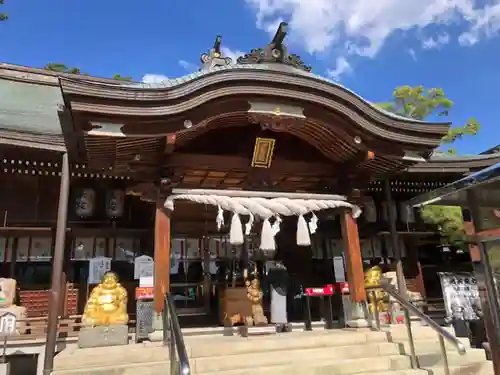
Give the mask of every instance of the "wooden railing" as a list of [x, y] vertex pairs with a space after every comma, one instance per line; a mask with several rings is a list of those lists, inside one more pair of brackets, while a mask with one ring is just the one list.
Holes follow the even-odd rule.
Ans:
[[[47, 333], [48, 319], [47, 317], [38, 317], [36, 318], [27, 318], [22, 320], [18, 320], [17, 323], [18, 334], [13, 336], [9, 337], [9, 342], [15, 340], [29, 340], [44, 339]], [[80, 330], [83, 326], [81, 322], [81, 315], [73, 315], [59, 319], [58, 330], [58, 339], [77, 337]], [[129, 332], [131, 333], [135, 331], [135, 320], [129, 320]]]

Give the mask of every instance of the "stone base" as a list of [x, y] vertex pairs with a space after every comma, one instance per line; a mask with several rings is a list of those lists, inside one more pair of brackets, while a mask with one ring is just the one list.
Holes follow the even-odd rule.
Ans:
[[276, 327], [273, 325], [263, 325], [261, 326], [242, 326], [237, 328], [239, 328], [239, 332], [242, 337], [256, 336], [267, 335], [276, 335]]
[[351, 302], [350, 299], [342, 301], [344, 305], [345, 321], [347, 326], [353, 328], [365, 328], [372, 327], [372, 317], [370, 316], [366, 302], [358, 303]]
[[159, 342], [163, 340], [163, 325], [162, 318], [161, 314], [157, 314], [153, 311], [153, 317], [152, 324], [153, 332], [151, 332], [148, 336], [150, 341], [153, 342]]
[[10, 375], [10, 363], [6, 362], [8, 363], [0, 363], [0, 375]]
[[128, 345], [128, 325], [111, 325], [109, 326], [85, 327], [79, 332], [78, 343], [78, 348], [89, 348], [113, 346]]

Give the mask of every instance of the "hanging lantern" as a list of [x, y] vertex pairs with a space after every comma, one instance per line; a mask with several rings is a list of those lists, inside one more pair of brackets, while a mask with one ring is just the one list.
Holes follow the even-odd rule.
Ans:
[[76, 201], [76, 214], [80, 217], [85, 218], [93, 216], [95, 205], [95, 191], [89, 188], [85, 188], [78, 191]]
[[125, 195], [123, 190], [114, 189], [116, 190], [111, 190], [107, 192], [106, 205], [106, 212], [109, 218], [117, 218], [122, 216], [124, 211], [124, 199]]
[[367, 222], [370, 223], [376, 223], [377, 221], [377, 213], [376, 206], [374, 200], [370, 196], [364, 203], [364, 218], [365, 216]]

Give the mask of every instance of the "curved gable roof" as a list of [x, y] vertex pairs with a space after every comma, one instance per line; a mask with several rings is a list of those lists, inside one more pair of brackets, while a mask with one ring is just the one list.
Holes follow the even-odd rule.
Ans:
[[15, 145], [58, 150], [65, 150], [64, 140], [58, 114], [58, 109], [63, 103], [60, 87], [56, 85], [58, 80], [48, 80], [42, 84], [32, 82], [11, 80], [0, 75], [0, 116], [0, 137], [3, 143]]

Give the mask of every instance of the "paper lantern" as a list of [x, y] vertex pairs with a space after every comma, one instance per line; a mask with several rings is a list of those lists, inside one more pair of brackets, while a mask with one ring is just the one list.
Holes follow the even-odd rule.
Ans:
[[124, 199], [125, 195], [123, 190], [114, 189], [116, 190], [111, 190], [107, 192], [106, 205], [106, 212], [109, 218], [117, 218], [122, 216], [124, 211]]
[[90, 217], [93, 215], [95, 206], [95, 190], [88, 188], [78, 190], [78, 194], [76, 200], [76, 214], [83, 218]]

